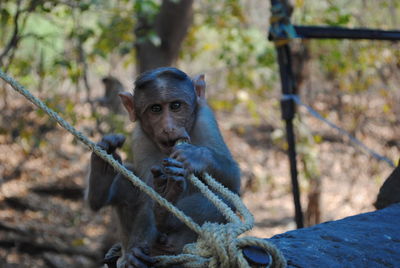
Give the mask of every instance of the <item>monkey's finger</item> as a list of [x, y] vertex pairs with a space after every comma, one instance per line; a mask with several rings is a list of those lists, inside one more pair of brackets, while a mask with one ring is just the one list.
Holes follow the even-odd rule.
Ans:
[[110, 144], [108, 142], [103, 139], [101, 141], [97, 143], [97, 147], [98, 146], [104, 150], [108, 152], [106, 153], [111, 153], [109, 152], [110, 148]]
[[152, 173], [154, 178], [156, 178], [162, 176], [163, 174], [161, 167], [157, 166], [153, 166], [151, 167], [151, 171]]
[[118, 148], [122, 147], [122, 146], [124, 143], [126, 139], [126, 137], [125, 136], [121, 134], [117, 134], [116, 141], [117, 142], [116, 145]]
[[122, 159], [119, 154], [115, 153], [112, 154], [115, 160], [117, 160], [121, 165], [122, 163]]
[[171, 158], [179, 162], [183, 163], [185, 161], [186, 157], [185, 158], [184, 153], [182, 150], [178, 150], [176, 151], [171, 154]]
[[134, 255], [142, 261], [144, 261], [150, 264], [154, 264], [155, 263], [155, 259], [149, 256], [142, 251], [142, 249], [138, 248], [134, 248], [133, 251]]
[[182, 168], [183, 166], [182, 162], [179, 161], [175, 159], [171, 158], [165, 158], [162, 163], [164, 167], [168, 166], [179, 167], [177, 168]]
[[182, 150], [176, 148], [180, 145], [176, 145], [178, 146], [174, 146], [174, 147], [171, 154], [170, 153], [170, 158], [175, 159], [177, 158], [182, 151]]
[[[115, 159], [119, 162], [122, 163], [122, 159], [121, 158], [115, 151], [115, 148], [117, 147], [113, 147], [113, 146], [108, 140], [103, 138], [97, 145], [108, 153], [113, 155], [114, 159]], [[96, 154], [97, 158], [99, 158], [101, 157], [98, 157]], [[91, 155], [95, 155], [94, 153]]]
[[178, 176], [185, 177], [186, 177], [187, 173], [185, 169], [184, 168], [180, 168], [176, 167], [168, 166], [169, 167], [165, 167], [164, 169], [166, 173], [166, 175]]
[[186, 186], [186, 180], [184, 177], [178, 176], [170, 176], [169, 178], [168, 176], [167, 189], [172, 190], [170, 189], [175, 189], [174, 193], [176, 190], [181, 191], [185, 190]]
[[97, 143], [97, 145], [108, 153], [110, 154], [115, 152], [115, 149], [118, 148], [111, 143], [113, 142], [103, 138], [100, 142]]
[[148, 266], [142, 262], [137, 258], [133, 255], [129, 255], [128, 258], [128, 267], [131, 268], [131, 267], [134, 268], [148, 268]]
[[163, 190], [158, 188], [165, 186], [164, 185], [167, 183], [167, 178], [163, 173], [163, 175], [156, 177], [154, 177], [153, 183], [155, 187], [159, 190]]
[[179, 154], [179, 152], [191, 150], [189, 149], [193, 148], [193, 145], [186, 143], [182, 143], [177, 145], [176, 145], [173, 147], [171, 156], [173, 159], [172, 155], [173, 156], [175, 153]]
[[187, 161], [186, 159], [182, 161], [183, 163], [184, 169], [185, 167], [186, 172], [190, 174], [190, 173], [194, 173], [198, 170], [195, 169], [190, 161]]
[[121, 134], [111, 134], [104, 136], [102, 140], [103, 141], [107, 142], [111, 147], [112, 148], [118, 148], [122, 146], [125, 141], [125, 136]]

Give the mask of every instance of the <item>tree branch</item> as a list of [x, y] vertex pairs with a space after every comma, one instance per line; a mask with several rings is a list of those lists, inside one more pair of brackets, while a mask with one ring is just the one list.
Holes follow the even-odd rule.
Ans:
[[5, 47], [3, 51], [0, 55], [0, 65], [2, 65], [3, 60], [12, 48], [16, 47], [17, 46], [20, 39], [19, 32], [19, 23], [18, 25], [19, 18], [21, 14], [21, 0], [18, 0], [17, 5], [17, 10], [13, 20], [14, 24], [13, 34], [12, 35], [9, 41]]

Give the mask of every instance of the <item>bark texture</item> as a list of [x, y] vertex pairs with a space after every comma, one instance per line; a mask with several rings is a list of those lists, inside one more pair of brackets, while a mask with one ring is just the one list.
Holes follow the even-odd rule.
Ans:
[[[147, 16], [138, 15], [138, 27], [135, 29], [136, 39], [137, 40], [135, 44], [137, 56], [137, 72], [140, 73], [158, 67], [174, 65], [178, 57], [181, 45], [192, 22], [193, 11], [192, 10], [193, 0], [181, 0], [179, 1], [163, 0], [159, 12], [153, 20]], [[159, 38], [160, 42], [159, 44], [152, 42], [148, 35], [151, 31], [155, 32]]]

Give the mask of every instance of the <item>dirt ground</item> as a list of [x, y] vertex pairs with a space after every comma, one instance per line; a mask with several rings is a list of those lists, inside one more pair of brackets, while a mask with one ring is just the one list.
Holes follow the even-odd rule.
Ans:
[[[90, 152], [59, 127], [53, 128], [49, 131], [45, 131], [38, 141], [40, 149], [31, 150], [24, 133], [16, 133], [4, 131], [0, 133], [0, 267], [98, 267], [106, 227], [110, 220], [108, 207], [97, 214], [90, 211], [84, 203], [83, 192]], [[243, 175], [243, 201], [254, 215], [256, 224], [250, 235], [266, 238], [295, 228], [293, 217], [293, 206], [287, 157], [284, 151], [282, 124], [278, 115], [263, 121], [251, 120], [239, 108], [231, 113], [218, 113], [218, 117], [225, 139], [240, 165]], [[373, 204], [380, 186], [392, 170], [386, 163], [377, 161], [359, 150], [346, 140], [341, 138], [335, 131], [323, 126], [300, 109], [302, 120], [296, 120], [296, 128], [306, 128], [311, 132], [318, 132], [323, 138], [321, 142], [308, 146], [299, 146], [299, 151], [309, 148], [307, 152], [313, 153], [321, 184], [321, 198], [320, 203], [321, 221], [329, 221], [364, 212], [374, 210]], [[392, 159], [400, 157], [399, 144], [386, 142], [397, 139], [398, 129], [380, 125], [371, 119], [367, 129], [371, 131], [359, 137], [367, 144]], [[17, 123], [13, 121], [16, 114], [25, 120], [27, 130], [44, 129], [49, 120], [45, 117], [37, 118], [37, 112], [29, 108], [23, 110], [16, 104], [1, 115], [1, 129], [11, 130]], [[307, 195], [312, 184], [309, 179], [305, 179], [303, 162], [299, 160], [300, 180], [303, 210], [306, 210], [309, 200]], [[83, 120], [77, 127], [90, 135], [92, 139], [98, 140], [100, 136], [93, 132], [93, 122]], [[377, 126], [380, 139], [370, 133], [377, 132]]]

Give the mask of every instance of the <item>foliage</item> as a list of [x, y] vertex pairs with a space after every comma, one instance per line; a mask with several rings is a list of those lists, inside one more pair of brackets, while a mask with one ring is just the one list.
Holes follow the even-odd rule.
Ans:
[[[393, 65], [397, 64], [398, 60], [396, 54], [398, 51], [397, 47], [391, 43], [378, 41], [356, 41], [330, 40], [322, 41], [318, 40], [311, 43], [311, 47], [312, 55], [326, 79], [331, 81], [338, 77], [345, 78], [338, 81], [338, 89], [344, 93], [357, 94], [361, 92], [377, 86], [382, 82], [378, 74], [382, 66]], [[324, 24], [336, 26], [377, 28], [384, 29], [396, 29], [396, 18], [400, 12], [399, 3], [396, 1], [386, 0], [377, 2], [373, 2], [366, 4], [365, 1], [353, 1], [351, 2], [338, 0], [336, 1], [323, 1], [305, 4], [305, 1], [298, 1], [299, 4], [294, 15], [294, 21], [303, 24], [319, 25]], [[375, 15], [377, 9], [381, 10], [379, 16]]]
[[[314, 98], [309, 100], [314, 103], [321, 99], [326, 105], [320, 111], [323, 115], [340, 121], [339, 124], [355, 136], [359, 132], [365, 133], [368, 128], [366, 120], [370, 103], [364, 99], [371, 100], [378, 95], [384, 99], [385, 104], [381, 106], [382, 111], [379, 121], [389, 123], [398, 121], [399, 117], [394, 115], [398, 112], [392, 101], [398, 99], [397, 88], [389, 81], [394, 78], [399, 66], [398, 45], [393, 43], [378, 41], [316, 40], [308, 43], [313, 67], [308, 81], [320, 81], [313, 85]], [[293, 17], [294, 23], [306, 25], [325, 25], [362, 28], [397, 29], [399, 24], [397, 20], [400, 12], [400, 6], [398, 2], [389, 0], [369, 2], [363, 1], [296, 1], [297, 5]], [[304, 165], [304, 177], [311, 179], [320, 177], [319, 164], [315, 154], [316, 148], [315, 142], [320, 144], [322, 137], [317, 135], [314, 143], [310, 135], [305, 133], [304, 129], [301, 125], [296, 127], [299, 131], [299, 153]], [[302, 90], [308, 91], [309, 87]]]
[[206, 61], [207, 65], [201, 70], [211, 74], [212, 78], [217, 79], [223, 83], [216, 83], [224, 85], [222, 89], [214, 89], [221, 94], [211, 102], [216, 109], [227, 108], [231, 108], [243, 101], [251, 111], [254, 102], [252, 100], [257, 96], [265, 96], [265, 91], [272, 88], [274, 80], [271, 70], [274, 66], [275, 62], [275, 56], [273, 47], [266, 38], [267, 29], [260, 29], [248, 22], [248, 17], [247, 10], [244, 9], [243, 1], [236, 0], [222, 1], [217, 2], [208, 0], [203, 2], [200, 6], [202, 10], [196, 10], [198, 15], [195, 19], [195, 23], [189, 33], [182, 54], [182, 60], [190, 62]]
[[[43, 0], [37, 1], [17, 0], [0, 2], [0, 64], [30, 88], [34, 88], [43, 96], [56, 101], [63, 94], [74, 96], [68, 106], [72, 114], [76, 103], [85, 92], [87, 100], [92, 100], [97, 91], [96, 82], [102, 76], [121, 69], [131, 73], [135, 63], [135, 43], [148, 39], [155, 45], [160, 45], [160, 38], [151, 30], [137, 39], [134, 32], [138, 30], [138, 18], [143, 17], [150, 23], [154, 20], [160, 8], [160, 0], [95, 0], [73, 1]], [[267, 24], [254, 23], [253, 13], [258, 6], [243, 0], [227, 0], [219, 1], [203, 0], [194, 2], [194, 19], [180, 54], [180, 64], [191, 73], [205, 72], [213, 85], [211, 103], [215, 109], [231, 109], [239, 104], [245, 107], [253, 117], [258, 118], [260, 114], [259, 104], [271, 96], [271, 89], [279, 89], [274, 46], [266, 40]], [[359, 104], [359, 111], [352, 110], [353, 104], [339, 100], [348, 95], [355, 95], [372, 89], [378, 90], [387, 103], [381, 110], [393, 124], [396, 120], [396, 102], [392, 97], [394, 88], [385, 85], [384, 81], [395, 73], [399, 60], [399, 48], [393, 43], [357, 42], [328, 40], [324, 41], [312, 41], [309, 46], [314, 67], [312, 76], [321, 76], [329, 85], [322, 89], [338, 97], [341, 108], [336, 110], [341, 119], [344, 113], [354, 113], [354, 122], [349, 125], [351, 131], [357, 131], [357, 121], [362, 118], [365, 105]], [[392, 0], [375, 1], [368, 4], [361, 0], [349, 2], [344, 0], [326, 1], [307, 1], [297, 0], [293, 17], [293, 23], [317, 25], [324, 24], [337, 26], [395, 28], [400, 8], [400, 4]], [[266, 6], [259, 20], [266, 20], [269, 12]], [[98, 120], [101, 116], [92, 109], [92, 118]], [[72, 120], [78, 121], [86, 117], [71, 116]], [[381, 14], [376, 15], [377, 8]]]

